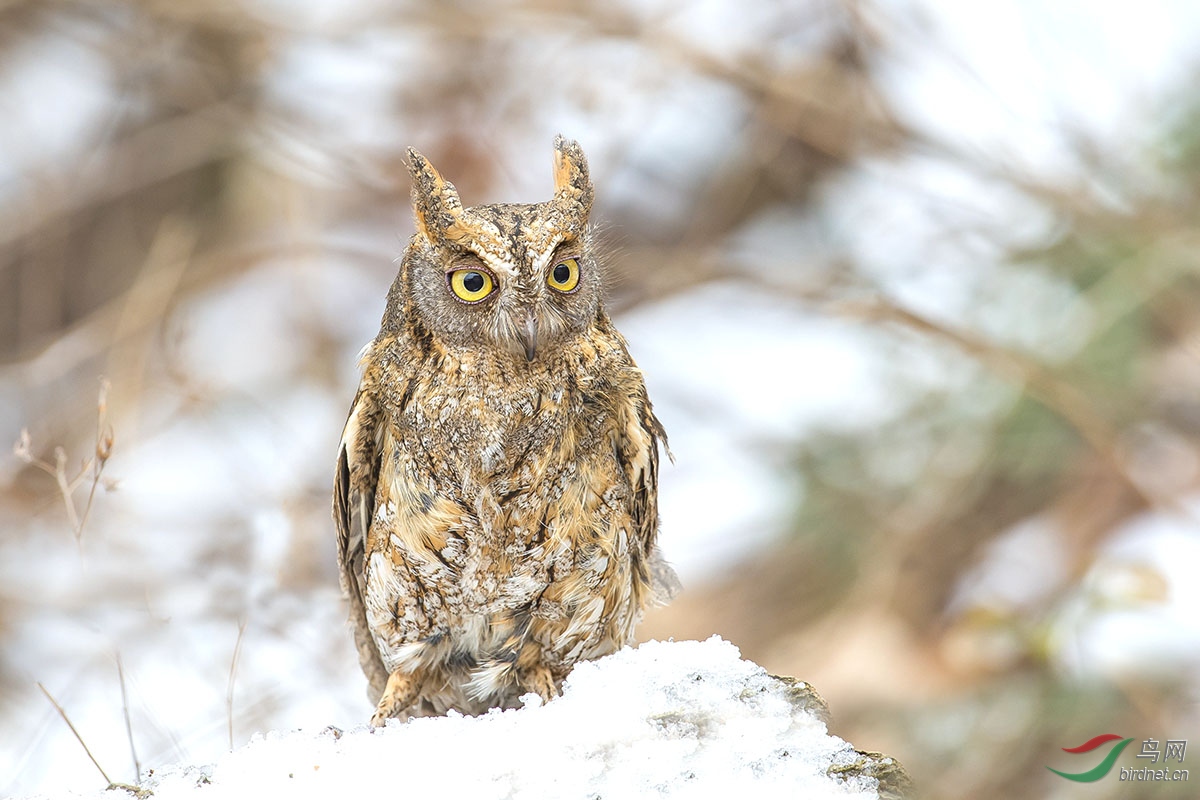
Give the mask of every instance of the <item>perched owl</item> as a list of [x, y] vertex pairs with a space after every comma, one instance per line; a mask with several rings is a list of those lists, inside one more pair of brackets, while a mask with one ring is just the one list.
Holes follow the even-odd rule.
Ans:
[[343, 589], [349, 596], [356, 644], [377, 705], [371, 724], [397, 718], [513, 707], [526, 692], [552, 699], [575, 662], [600, 657], [628, 643], [647, 603], [665, 601], [676, 586], [674, 576], [659, 554], [657, 496], [659, 446], [667, 443], [639, 371], [602, 305], [602, 277], [587, 224], [594, 192], [579, 144], [556, 138], [554, 197], [546, 203], [462, 206], [455, 189], [415, 150], [408, 151], [416, 227], [388, 296], [380, 332], [362, 356], [363, 377], [340, 442], [333, 502]]

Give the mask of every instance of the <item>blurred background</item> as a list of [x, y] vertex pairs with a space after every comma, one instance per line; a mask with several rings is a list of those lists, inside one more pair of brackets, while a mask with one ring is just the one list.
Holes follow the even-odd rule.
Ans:
[[662, 542], [687, 587], [671, 607], [651, 613], [639, 632], [647, 638], [724, 636], [769, 670], [811, 681], [832, 705], [835, 734], [900, 758], [928, 798], [1196, 796], [1197, 785], [1072, 784], [1048, 772], [1092, 767], [1060, 751], [1107, 731], [1138, 740], [1119, 764], [1141, 768], [1140, 740], [1200, 737], [1200, 120], [1200, 10], [1186, 0], [982, 4], [932, 0], [680, 0], [324, 3], [277, 0], [5, 0], [0, 3], [0, 437], [17, 444], [0, 462], [0, 795], [102, 787], [104, 782], [37, 683], [60, 703], [111, 779], [128, 781], [173, 761], [202, 762], [264, 730], [359, 725], [370, 714], [338, 591], [329, 507], [335, 447], [357, 383], [356, 354], [373, 336], [411, 224], [404, 147], [418, 146], [472, 203], [548, 199], [553, 134], [579, 138], [590, 158], [612, 286], [610, 306], [642, 368], [677, 459], [661, 476]]

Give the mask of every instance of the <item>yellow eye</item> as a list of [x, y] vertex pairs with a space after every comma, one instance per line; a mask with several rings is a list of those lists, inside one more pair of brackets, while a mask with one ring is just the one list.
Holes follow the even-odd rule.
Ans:
[[547, 279], [547, 283], [551, 288], [564, 293], [573, 291], [578, 285], [580, 277], [580, 272], [578, 260], [574, 258], [570, 258], [558, 263], [553, 269]]
[[460, 300], [469, 303], [479, 302], [491, 294], [494, 288], [494, 283], [489, 273], [480, 270], [466, 269], [454, 270], [448, 274], [448, 279], [451, 290]]

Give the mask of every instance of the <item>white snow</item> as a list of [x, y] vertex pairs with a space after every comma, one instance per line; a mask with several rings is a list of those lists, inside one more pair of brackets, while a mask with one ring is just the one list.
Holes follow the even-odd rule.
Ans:
[[[650, 642], [580, 666], [568, 677], [561, 697], [546, 705], [530, 694], [524, 708], [471, 717], [423, 718], [371, 731], [365, 724], [338, 736], [333, 730], [265, 734], [205, 767], [176, 766], [158, 770], [149, 782], [156, 799], [274, 797], [305, 798], [395, 796], [454, 798], [690, 798], [695, 797], [816, 798], [877, 797], [877, 781], [866, 777], [829, 777], [828, 768], [853, 763], [858, 757], [851, 745], [827, 733], [824, 722], [790, 702], [786, 686], [755, 664], [742, 660], [736, 647], [716, 636], [704, 642]], [[98, 791], [92, 797], [119, 797]]]

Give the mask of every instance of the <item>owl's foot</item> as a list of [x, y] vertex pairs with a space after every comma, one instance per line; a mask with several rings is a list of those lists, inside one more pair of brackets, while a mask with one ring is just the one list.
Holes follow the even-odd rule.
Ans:
[[409, 707], [416, 701], [419, 691], [419, 684], [414, 675], [398, 670], [390, 674], [376, 709], [370, 720], [370, 726], [375, 727], [383, 727], [388, 719], [395, 717]]
[[557, 684], [549, 668], [543, 665], [538, 665], [520, 669], [518, 673], [518, 682], [523, 692], [534, 692], [547, 702], [555, 698], [559, 695]]

